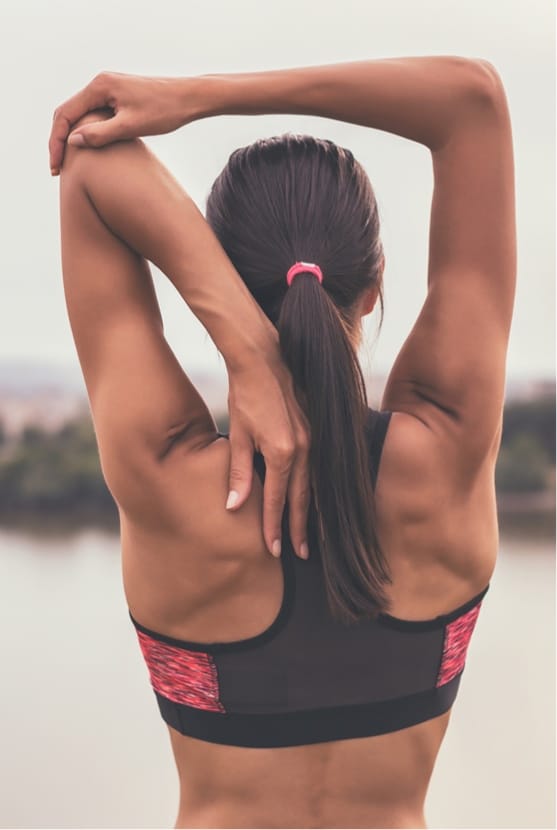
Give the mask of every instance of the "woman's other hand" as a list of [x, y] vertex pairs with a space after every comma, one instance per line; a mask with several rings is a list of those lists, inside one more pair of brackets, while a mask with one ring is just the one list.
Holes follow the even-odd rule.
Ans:
[[[144, 136], [168, 133], [204, 115], [200, 107], [199, 78], [169, 78], [145, 77], [119, 73], [101, 72], [89, 84], [62, 104], [55, 110], [49, 143], [50, 167], [52, 175], [59, 175], [67, 139], [74, 145], [94, 148], [101, 147], [112, 142]], [[109, 110], [113, 115], [107, 120], [101, 120], [81, 126], [72, 133], [72, 126], [84, 115], [94, 109]]]

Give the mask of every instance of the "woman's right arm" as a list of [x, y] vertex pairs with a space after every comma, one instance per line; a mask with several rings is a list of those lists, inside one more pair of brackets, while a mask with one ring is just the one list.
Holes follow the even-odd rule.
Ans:
[[451, 135], [463, 108], [493, 87], [493, 78], [488, 64], [482, 61], [457, 57], [425, 57], [391, 58], [241, 74], [203, 75], [198, 80], [205, 84], [200, 97], [206, 108], [204, 115], [242, 114], [247, 115], [288, 113], [321, 116], [386, 131], [423, 144], [433, 151], [441, 147]]
[[440, 439], [440, 445], [458, 456], [472, 474], [479, 463], [497, 453], [504, 397], [506, 355], [515, 294], [516, 245], [513, 156], [511, 126], [504, 89], [495, 69], [487, 61], [450, 57], [410, 57], [236, 75], [205, 76], [206, 89], [202, 99], [208, 102], [209, 114], [301, 113], [333, 118], [390, 132], [426, 145], [432, 153], [434, 184], [431, 212], [427, 296], [422, 309], [393, 366], [384, 394], [383, 407], [415, 416]]

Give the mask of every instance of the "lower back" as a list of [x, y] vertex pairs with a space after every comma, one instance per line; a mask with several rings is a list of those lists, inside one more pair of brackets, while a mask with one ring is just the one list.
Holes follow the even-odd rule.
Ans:
[[330, 742], [308, 746], [266, 749], [225, 746], [199, 741], [169, 730], [180, 781], [180, 808], [176, 827], [183, 827], [304, 828], [361, 827], [425, 827], [423, 811], [427, 789], [437, 754], [449, 720], [447, 714], [412, 727], [385, 735]]

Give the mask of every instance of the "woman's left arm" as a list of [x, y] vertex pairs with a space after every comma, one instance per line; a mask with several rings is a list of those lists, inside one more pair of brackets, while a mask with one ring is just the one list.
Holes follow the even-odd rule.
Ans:
[[[231, 453], [230, 485], [239, 495], [237, 507], [244, 503], [251, 489], [254, 447], [263, 453], [268, 471], [264, 495], [264, 534], [269, 550], [280, 534], [282, 512], [287, 493], [290, 503], [292, 541], [298, 553], [306, 538], [308, 438], [305, 419], [295, 398], [290, 375], [281, 360], [277, 332], [250, 294], [199, 209], [171, 175], [141, 141], [136, 139], [93, 150], [67, 148], [61, 178], [61, 214], [64, 285], [71, 325], [90, 400], [105, 475], [112, 483], [137, 474], [138, 465], [160, 465], [172, 437], [181, 432], [194, 445], [199, 436], [215, 433], [213, 420], [203, 401], [183, 371], [164, 338], [162, 320], [147, 262], [151, 261], [166, 274], [209, 333], [226, 362], [230, 381]], [[82, 119], [99, 121], [99, 112]]]

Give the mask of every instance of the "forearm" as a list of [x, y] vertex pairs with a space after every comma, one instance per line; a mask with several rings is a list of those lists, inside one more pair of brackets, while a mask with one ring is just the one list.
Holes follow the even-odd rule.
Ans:
[[[279, 357], [278, 332], [255, 301], [195, 203], [167, 173], [157, 160], [151, 159], [148, 164], [154, 164], [159, 169], [151, 171], [158, 185], [163, 177], [168, 196], [173, 195], [175, 200], [161, 206], [160, 222], [141, 232], [141, 221], [137, 221], [138, 237], [135, 233], [133, 213], [128, 213], [128, 239], [133, 241], [137, 250], [166, 274], [191, 310], [200, 321], [223, 356], [228, 369], [248, 368], [255, 358]], [[164, 188], [159, 193], [164, 198]]]
[[[141, 218], [136, 223], [133, 211], [127, 214], [127, 241], [167, 275], [191, 310], [200, 321], [223, 356], [229, 371], [250, 366], [254, 359], [269, 357], [273, 351], [278, 359], [278, 333], [255, 301], [223, 250], [203, 216], [191, 198], [177, 185], [170, 183], [169, 187], [175, 191], [176, 201], [170, 209], [163, 207], [162, 218], [154, 226], [141, 232]], [[122, 225], [122, 220], [113, 215], [113, 225]]]
[[[80, 150], [79, 161], [86, 191], [99, 216], [108, 227], [133, 250], [157, 266], [169, 279], [203, 325], [222, 354], [229, 370], [249, 366], [256, 357], [268, 360], [279, 355], [277, 332], [249, 292], [243, 281], [233, 267], [207, 222], [191, 198], [141, 141], [116, 143], [100, 150]], [[99, 117], [88, 115], [83, 121]]]
[[251, 73], [201, 76], [198, 80], [201, 86], [200, 98], [206, 106], [201, 117], [227, 114], [248, 115], [283, 113], [311, 115], [336, 119], [389, 132], [423, 144], [433, 150], [442, 146], [449, 137], [463, 109], [483, 94], [488, 94], [493, 81], [489, 70], [483, 61], [456, 57], [432, 56], [373, 60]]

